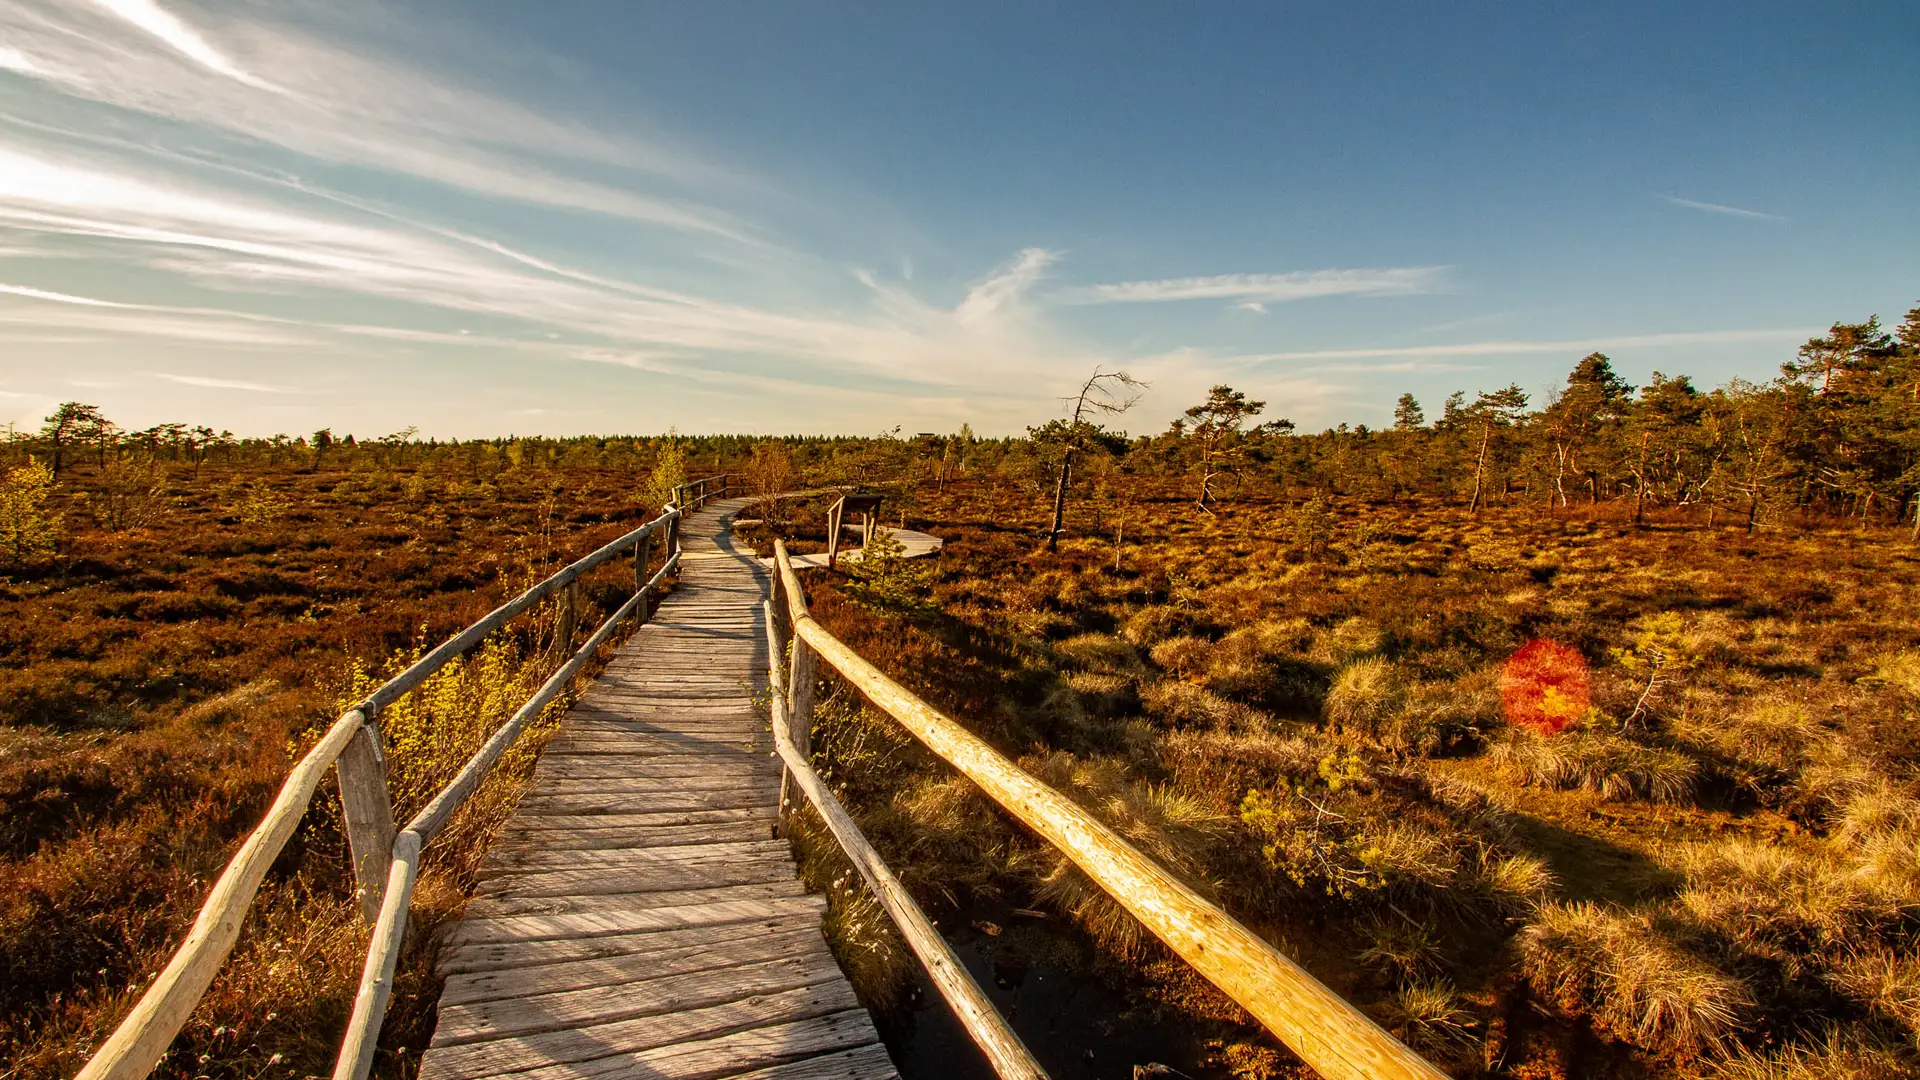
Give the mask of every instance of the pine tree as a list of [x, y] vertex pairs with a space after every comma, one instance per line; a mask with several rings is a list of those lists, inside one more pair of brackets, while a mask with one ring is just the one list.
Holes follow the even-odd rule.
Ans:
[[1398, 400], [1394, 412], [1394, 429], [1400, 431], [1409, 431], [1421, 429], [1425, 424], [1424, 413], [1417, 399], [1410, 393], [1403, 393]]
[[1196, 466], [1201, 480], [1195, 503], [1205, 512], [1212, 513], [1211, 504], [1214, 500], [1213, 484], [1219, 477], [1232, 471], [1240, 456], [1244, 423], [1264, 410], [1266, 402], [1249, 400], [1245, 394], [1225, 385], [1211, 387], [1208, 401], [1185, 410], [1187, 436], [1197, 443]]
[[1499, 391], [1479, 393], [1475, 403], [1467, 412], [1470, 422], [1478, 426], [1480, 433], [1480, 443], [1469, 510], [1471, 514], [1477, 512], [1483, 501], [1483, 488], [1486, 469], [1493, 446], [1495, 431], [1512, 427], [1523, 413], [1528, 403], [1527, 395], [1514, 383]]

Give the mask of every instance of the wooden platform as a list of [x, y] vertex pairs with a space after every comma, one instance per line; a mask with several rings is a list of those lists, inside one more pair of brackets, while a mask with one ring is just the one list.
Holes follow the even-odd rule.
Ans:
[[[935, 554], [942, 550], [944, 542], [941, 538], [919, 531], [876, 525], [876, 531], [886, 533], [901, 543], [902, 557], [911, 558]], [[792, 556], [791, 561], [796, 569], [825, 568], [828, 564], [827, 556], [823, 553]], [[839, 559], [857, 563], [861, 560], [864, 549], [857, 547], [841, 550], [838, 554]], [[764, 564], [771, 567], [773, 559], [762, 559]]]
[[764, 714], [753, 701], [768, 679], [762, 602], [768, 578], [758, 559], [732, 550], [725, 519], [749, 500], [718, 500], [684, 522], [680, 585], [565, 717], [516, 813], [489, 854], [478, 893], [439, 952], [445, 985], [420, 1080], [449, 1080], [510, 1075], [518, 1080], [600, 1077], [784, 1080], [893, 1077], [892, 1062], [821, 936], [822, 899], [802, 893], [785, 841], [772, 839], [779, 775]]

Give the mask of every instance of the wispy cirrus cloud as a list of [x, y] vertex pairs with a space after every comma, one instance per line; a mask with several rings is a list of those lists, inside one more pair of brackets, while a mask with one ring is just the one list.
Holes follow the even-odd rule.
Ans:
[[1239, 306], [1254, 310], [1268, 304], [1335, 296], [1390, 296], [1440, 292], [1448, 287], [1449, 266], [1358, 269], [1325, 269], [1272, 274], [1233, 274], [1098, 284], [1065, 291], [1060, 298], [1066, 302], [1079, 304], [1146, 303], [1210, 299], [1243, 300]]
[[[1341, 269], [1160, 279], [1060, 288], [1047, 280], [1066, 264], [1062, 252], [1032, 245], [971, 281], [945, 267], [915, 278], [912, 259], [885, 251], [872, 264], [904, 267], [892, 280], [789, 246], [776, 226], [793, 197], [664, 137], [555, 118], [493, 86], [485, 92], [405, 56], [405, 36], [354, 24], [331, 5], [218, 7], [181, 0], [10, 0], [0, 13], [0, 276], [0, 345], [69, 345], [153, 398], [161, 383], [200, 390], [249, 414], [302, 408], [320, 392], [297, 390], [334, 365], [362, 364], [380, 377], [409, 363], [587, 364], [646, 373], [648, 393], [669, 378], [675, 394], [809, 403], [808, 417], [845, 416], [891, 408], [1001, 425], [1051, 405], [1055, 386], [1099, 364], [1161, 367], [1136, 344], [1110, 350], [1055, 325], [1053, 306], [1222, 300], [1252, 312], [1316, 297], [1409, 295], [1447, 290], [1447, 267]], [[1168, 392], [1211, 381], [1212, 352], [1193, 350], [1194, 365], [1168, 374]], [[1332, 380], [1288, 381], [1299, 394], [1332, 394]], [[129, 373], [126, 342], [154, 346]]]
[[1669, 204], [1688, 209], [1721, 215], [1783, 223], [1790, 222], [1789, 218], [1785, 216], [1722, 204], [1687, 199], [1665, 194], [1656, 196]]
[[152, 0], [92, 0], [96, 5], [134, 27], [151, 35], [177, 52], [208, 70], [258, 89], [276, 89], [269, 83], [243, 70], [190, 26]]
[[1691, 331], [1574, 339], [1536, 340], [1500, 340], [1391, 347], [1302, 350], [1241, 355], [1227, 359], [1238, 366], [1292, 361], [1363, 360], [1394, 358], [1479, 357], [1589, 352], [1598, 350], [1632, 348], [1680, 348], [1731, 344], [1787, 342], [1803, 339], [1811, 332], [1805, 327], [1793, 328], [1715, 331]]
[[130, 306], [94, 298], [18, 285], [4, 283], [0, 283], [0, 295], [8, 295], [43, 301], [80, 306], [117, 308]]
[[287, 394], [297, 392], [289, 388], [249, 381], [162, 372], [153, 372], [153, 376], [164, 381], [192, 387], [273, 394]]
[[0, 7], [1, 65], [75, 101], [98, 103], [288, 150], [325, 162], [387, 171], [492, 197], [598, 213], [646, 224], [752, 243], [764, 242], [736, 215], [682, 193], [686, 188], [749, 188], [753, 182], [662, 140], [603, 132], [465, 87], [447, 73], [422, 71], [382, 51], [379, 42], [334, 42], [269, 21], [271, 7], [222, 21], [223, 41], [153, 0], [16, 0]]
[[1022, 297], [1059, 257], [1056, 253], [1040, 248], [1034, 247], [1022, 250], [1013, 260], [974, 286], [955, 310], [955, 318], [965, 325], [978, 326], [1008, 314], [1019, 304]]

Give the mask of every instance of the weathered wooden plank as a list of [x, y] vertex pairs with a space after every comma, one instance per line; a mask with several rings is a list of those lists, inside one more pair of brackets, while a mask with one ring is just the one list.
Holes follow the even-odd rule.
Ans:
[[548, 871], [509, 872], [483, 878], [476, 883], [476, 895], [560, 896], [617, 893], [629, 894], [775, 882], [791, 879], [794, 872], [791, 864], [710, 862], [687, 866], [664, 864], [653, 867], [580, 869]]
[[635, 1020], [430, 1049], [423, 1058], [419, 1080], [469, 1080], [604, 1056], [612, 1046], [630, 1054], [680, 1043], [707, 1040], [730, 1033], [846, 1012], [858, 1005], [844, 980], [830, 981], [777, 994], [756, 996], [714, 1006]]
[[773, 860], [791, 866], [790, 849], [787, 842], [756, 838], [748, 841], [720, 842], [702, 845], [665, 846], [660, 848], [590, 849], [555, 851], [545, 850], [539, 845], [530, 845], [503, 853], [496, 849], [490, 853], [481, 872], [488, 873], [511, 869], [566, 867], [578, 868], [621, 867], [712, 862]]
[[808, 953], [821, 934], [817, 927], [804, 926], [774, 934], [712, 935], [679, 947], [616, 956], [448, 976], [439, 999], [440, 1007], [587, 989], [783, 959]]
[[[545, 965], [669, 950], [716, 939], [778, 934], [799, 929], [819, 933], [820, 909], [802, 906], [777, 917], [765, 917], [738, 923], [710, 924], [588, 937], [562, 937], [465, 944], [443, 951], [436, 961], [436, 970], [444, 975], [500, 970], [531, 971]], [[573, 915], [597, 909], [581, 907], [591, 901], [604, 900], [614, 905], [601, 912], [614, 916], [646, 908], [633, 905], [631, 897], [575, 898], [564, 898]], [[506, 901], [518, 907], [541, 902], [538, 898]], [[470, 905], [470, 911], [490, 902], [478, 899]]]
[[848, 1050], [806, 1059], [738, 1075], [729, 1080], [898, 1080], [898, 1075], [884, 1046], [875, 1043]]
[[664, 781], [650, 778], [598, 777], [551, 777], [538, 788], [538, 799], [555, 799], [602, 795], [651, 798], [679, 795], [738, 792], [750, 795], [778, 785], [777, 778], [756, 774], [737, 775], [711, 774], [704, 777], [679, 777]]
[[711, 1039], [676, 1044], [667, 1047], [533, 1069], [513, 1074], [516, 1080], [584, 1080], [595, 1077], [645, 1077], [651, 1080], [715, 1080], [871, 1045], [878, 1041], [869, 1017], [858, 1009], [788, 1024], [748, 1029]]
[[671, 784], [680, 780], [708, 778], [717, 773], [726, 772], [755, 776], [763, 772], [778, 774], [778, 760], [769, 754], [758, 760], [718, 760], [705, 762], [676, 759], [656, 761], [643, 760], [633, 761], [607, 760], [606, 756], [582, 757], [556, 755], [541, 761], [534, 774], [536, 782], [549, 776], [559, 779], [613, 776]]
[[682, 826], [713, 825], [770, 820], [774, 812], [771, 807], [734, 808], [686, 810], [590, 815], [571, 818], [562, 815], [515, 817], [502, 829], [502, 837], [511, 837], [523, 832], [545, 833], [557, 830], [636, 828], [669, 828]]
[[698, 971], [623, 984], [616, 993], [600, 988], [531, 995], [442, 1007], [438, 1012], [434, 1045], [452, 1045], [519, 1034], [566, 1029], [724, 1003], [757, 994], [777, 993], [842, 977], [831, 957], [812, 954], [726, 968], [719, 971]]
[[563, 731], [550, 743], [550, 751], [560, 755], [573, 752], [602, 752], [623, 751], [642, 755], [691, 754], [735, 755], [758, 748], [762, 753], [771, 744], [763, 732], [690, 732], [644, 731], [614, 733], [596, 732], [571, 733]]
[[824, 912], [824, 901], [815, 896], [797, 895], [777, 898], [761, 898], [635, 910], [578, 912], [558, 915], [520, 916], [492, 919], [464, 919], [448, 937], [444, 947], [561, 938], [582, 938], [699, 926], [714, 927], [780, 917], [808, 911]]
[[643, 813], [673, 809], [734, 809], [756, 805], [771, 800], [758, 788], [740, 788], [723, 792], [638, 792], [605, 796], [547, 796], [537, 793], [520, 800], [520, 813]]

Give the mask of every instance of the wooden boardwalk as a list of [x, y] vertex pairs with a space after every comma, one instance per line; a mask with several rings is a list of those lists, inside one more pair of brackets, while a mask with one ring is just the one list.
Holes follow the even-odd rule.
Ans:
[[822, 899], [802, 893], [785, 840], [772, 839], [780, 776], [765, 718], [753, 699], [767, 687], [767, 646], [762, 608], [768, 574], [757, 559], [732, 550], [725, 520], [748, 500], [717, 500], [684, 521], [681, 583], [570, 711], [543, 756], [518, 809], [489, 853], [478, 892], [438, 954], [446, 982], [420, 1080], [513, 1076], [517, 1080], [604, 1077], [783, 1080], [893, 1077], [893, 1065], [821, 936]]

